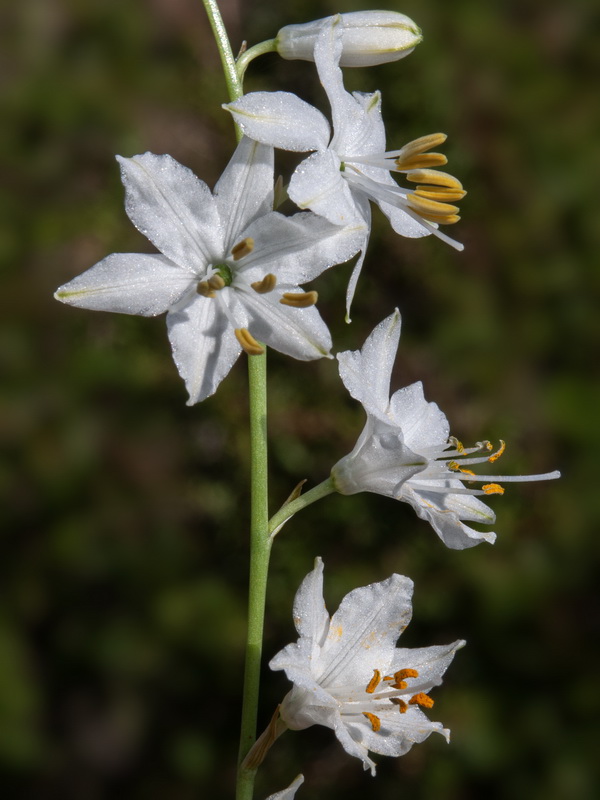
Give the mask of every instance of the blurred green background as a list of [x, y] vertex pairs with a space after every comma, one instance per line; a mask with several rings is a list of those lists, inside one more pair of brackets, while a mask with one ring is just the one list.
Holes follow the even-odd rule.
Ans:
[[[213, 398], [191, 409], [170, 357], [164, 322], [68, 309], [51, 299], [55, 288], [109, 253], [152, 249], [126, 218], [114, 153], [169, 152], [212, 186], [235, 146], [219, 63], [199, 0], [31, 0], [0, 11], [2, 310], [0, 340], [1, 390], [0, 783], [2, 798], [231, 798], [236, 757], [246, 593], [248, 465], [246, 374], [242, 358]], [[402, 640], [407, 647], [468, 639], [448, 673], [431, 715], [453, 729], [452, 745], [435, 736], [400, 759], [382, 758], [374, 781], [325, 728], [287, 734], [278, 741], [257, 781], [257, 799], [282, 788], [301, 770], [307, 779], [298, 797], [436, 800], [587, 800], [598, 796], [598, 553], [599, 352], [598, 93], [600, 38], [592, 3], [527, 0], [408, 0], [387, 5], [411, 15], [424, 30], [425, 41], [401, 63], [345, 74], [349, 89], [382, 90], [390, 148], [435, 130], [448, 132], [449, 168], [469, 190], [455, 234], [466, 246], [460, 255], [434, 238], [412, 241], [395, 236], [378, 215], [350, 326], [342, 323], [348, 265], [319, 278], [320, 311], [330, 323], [337, 349], [358, 348], [374, 325], [399, 305], [405, 319], [394, 387], [423, 379], [427, 398], [438, 402], [465, 444], [484, 438], [508, 440], [502, 472], [564, 471], [560, 483], [510, 486], [504, 498], [491, 499], [498, 514], [498, 542], [461, 553], [448, 551], [408, 507], [374, 495], [327, 499], [288, 524], [274, 547], [265, 647], [267, 659], [295, 637], [290, 613], [294, 591], [318, 554], [324, 558], [329, 609], [350, 589], [402, 571], [416, 582], [414, 619]], [[332, 362], [300, 364], [271, 353], [272, 510], [302, 477], [314, 484], [325, 478], [332, 463], [351, 449], [363, 424], [362, 410], [345, 393]], [[222, 6], [235, 48], [271, 37], [282, 26], [370, 3], [226, 1]], [[311, 65], [268, 56], [251, 65], [245, 88], [294, 89], [329, 112]], [[284, 675], [265, 671], [261, 725], [288, 688]]]

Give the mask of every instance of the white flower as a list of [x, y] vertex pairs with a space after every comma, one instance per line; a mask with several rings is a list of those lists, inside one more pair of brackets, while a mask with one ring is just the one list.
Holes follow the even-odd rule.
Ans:
[[341, 229], [312, 214], [301, 213], [288, 218], [273, 211], [273, 149], [243, 137], [213, 192], [190, 171], [167, 155], [143, 154], [130, 159], [118, 157], [126, 192], [126, 212], [138, 229], [157, 247], [161, 254], [112, 254], [56, 291], [55, 297], [65, 303], [83, 308], [149, 316], [167, 312], [167, 327], [176, 365], [187, 386], [190, 406], [214, 393], [243, 349], [250, 355], [264, 351], [257, 339], [297, 359], [308, 360], [330, 355], [331, 335], [314, 306], [317, 292], [303, 292], [297, 284], [313, 279], [328, 267], [346, 260], [358, 251], [364, 234], [358, 227]]
[[[334, 132], [332, 137], [328, 120], [316, 109], [292, 94], [284, 92], [263, 92], [251, 93], [223, 107], [230, 111], [247, 136], [282, 149], [301, 152], [316, 151], [300, 163], [292, 176], [288, 190], [289, 197], [301, 208], [309, 208], [336, 225], [346, 225], [363, 218], [370, 228], [370, 200], [377, 203], [397, 233], [409, 237], [419, 237], [433, 233], [460, 250], [462, 246], [439, 231], [437, 225], [458, 222], [457, 208], [453, 203], [465, 196], [461, 184], [453, 176], [432, 168], [447, 163], [443, 154], [426, 152], [445, 141], [445, 134], [434, 134], [420, 138], [395, 151], [386, 151], [384, 126], [379, 92], [368, 94], [346, 92], [339, 63], [343, 30], [339, 15], [325, 21], [316, 42], [314, 53], [318, 73], [331, 105]], [[368, 237], [367, 228], [360, 258], [355, 267], [348, 286], [347, 305], [349, 309], [361, 268]], [[392, 178], [390, 171], [403, 173], [417, 187], [403, 188]]]
[[293, 800], [297, 790], [304, 781], [304, 777], [301, 773], [294, 780], [289, 787], [284, 790], [275, 793], [269, 796], [266, 800]]
[[[401, 389], [389, 397], [390, 381], [400, 335], [400, 315], [397, 311], [377, 326], [367, 339], [361, 351], [348, 351], [338, 354], [340, 374], [349, 393], [362, 403], [367, 413], [367, 423], [353, 451], [332, 468], [332, 477], [337, 490], [343, 494], [371, 491], [411, 503], [420, 518], [429, 522], [445, 544], [452, 549], [463, 549], [477, 544], [483, 540], [494, 543], [495, 533], [478, 531], [464, 524], [463, 520], [493, 525], [496, 514], [475, 495], [504, 494], [499, 482], [546, 480], [561, 477], [559, 472], [522, 476], [476, 475], [471, 468], [475, 464], [496, 462], [504, 450], [504, 442], [496, 452], [488, 441], [480, 442], [474, 447], [466, 448], [454, 437], [450, 437], [448, 421], [436, 404], [425, 400], [420, 382]], [[475, 481], [484, 484], [480, 489], [464, 486]]]
[[[398, 60], [409, 54], [422, 39], [421, 30], [407, 15], [392, 11], [367, 10], [341, 14], [342, 36], [342, 52], [339, 63], [343, 67], [366, 67]], [[276, 39], [277, 52], [285, 59], [298, 59], [314, 61], [314, 50], [316, 39], [326, 20], [320, 19], [308, 23], [287, 25], [278, 32]]]
[[280, 706], [280, 718], [290, 729], [302, 729], [317, 723], [330, 727], [348, 753], [361, 759], [365, 768], [375, 775], [375, 766], [368, 751], [391, 756], [400, 756], [435, 731], [449, 739], [449, 732], [438, 722], [431, 722], [420, 709], [433, 707], [433, 699], [426, 693], [439, 684], [457, 649], [466, 644], [461, 640], [449, 645], [412, 649], [394, 647], [396, 641], [410, 621], [413, 584], [409, 578], [396, 574], [383, 581], [353, 590], [344, 599], [331, 619], [324, 605], [323, 592], [323, 562], [317, 557], [314, 569], [303, 581], [295, 597], [293, 615], [300, 640], [287, 646], [272, 659], [270, 665], [273, 670], [283, 669], [294, 685]]

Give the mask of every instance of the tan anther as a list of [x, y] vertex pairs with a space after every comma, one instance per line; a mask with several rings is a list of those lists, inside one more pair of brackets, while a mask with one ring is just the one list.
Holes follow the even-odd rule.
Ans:
[[371, 724], [372, 728], [374, 732], [378, 732], [381, 728], [381, 720], [376, 715], [369, 712], [362, 712], [364, 716], [368, 719]]
[[411, 193], [407, 195], [407, 200], [410, 206], [416, 211], [421, 214], [429, 214], [437, 216], [449, 216], [457, 214], [459, 210], [459, 207], [446, 203], [438, 202], [421, 196], [415, 193]]
[[267, 273], [262, 280], [251, 283], [251, 287], [259, 294], [265, 294], [271, 292], [275, 288], [276, 284], [276, 276], [271, 273]]
[[217, 273], [215, 273], [208, 279], [207, 283], [211, 290], [216, 291], [220, 290], [226, 286], [225, 282], [223, 278]]
[[261, 355], [264, 353], [264, 349], [246, 328], [234, 329], [234, 333], [243, 350], [249, 355]]
[[253, 251], [254, 247], [254, 241], [251, 237], [247, 237], [234, 246], [231, 251], [234, 260], [237, 261], [249, 254]]
[[504, 488], [498, 484], [494, 483], [490, 483], [482, 486], [483, 492], [487, 495], [491, 495], [498, 494], [503, 495], [505, 492]]
[[428, 169], [415, 169], [407, 173], [406, 178], [412, 182], [425, 185], [445, 187], [449, 189], [461, 191], [463, 188], [462, 184], [453, 176], [449, 174], [438, 170]]
[[297, 308], [306, 308], [316, 304], [318, 297], [318, 293], [315, 291], [308, 291], [310, 292], [291, 293], [293, 292], [284, 293], [279, 302], [282, 304]]
[[418, 705], [424, 707], [429, 708], [433, 707], [434, 703], [433, 699], [426, 694], [422, 692], [416, 694], [409, 700], [409, 704], [414, 705]]
[[401, 148], [402, 153], [402, 157], [410, 157], [413, 155], [423, 153], [444, 143], [448, 137], [443, 133], [435, 133], [423, 136], [411, 141]]
[[401, 713], [406, 713], [406, 712], [408, 708], [408, 704], [403, 700], [399, 698], [390, 698], [391, 702], [399, 707], [400, 714]]
[[196, 290], [199, 295], [206, 297], [211, 298], [215, 297], [215, 292], [209, 285], [208, 281], [200, 281], [197, 285]]
[[373, 676], [369, 682], [365, 690], [368, 693], [373, 693], [381, 681], [381, 674], [379, 670], [375, 669]]
[[404, 680], [408, 678], [416, 678], [420, 675], [417, 670], [411, 668], [408, 668], [397, 671], [394, 675], [395, 680]]
[[422, 219], [442, 225], [449, 225], [457, 223], [461, 218], [458, 214], [445, 215], [441, 215], [431, 214], [423, 212], [419, 212], [419, 215]]
[[493, 463], [501, 457], [504, 452], [506, 448], [506, 443], [502, 440], [500, 440], [500, 446], [497, 451], [493, 453], [488, 457], [488, 461]]
[[448, 161], [446, 156], [440, 153], [423, 153], [419, 154], [412, 154], [409, 156], [404, 155], [400, 156], [395, 159], [395, 165], [397, 170], [402, 171], [433, 168], [446, 165]]

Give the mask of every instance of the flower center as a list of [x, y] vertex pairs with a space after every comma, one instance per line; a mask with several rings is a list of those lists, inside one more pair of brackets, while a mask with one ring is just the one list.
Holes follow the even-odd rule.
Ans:
[[[375, 704], [375, 710], [387, 711], [388, 704], [396, 706], [401, 714], [406, 713], [410, 705], [418, 705], [430, 709], [434, 704], [433, 698], [421, 691], [413, 691], [419, 686], [414, 686], [411, 692], [407, 680], [418, 678], [419, 674], [416, 669], [406, 668], [382, 678], [380, 670], [375, 669], [373, 676], [365, 688], [366, 694], [370, 695]], [[381, 717], [371, 711], [361, 711], [362, 715], [368, 719], [374, 732], [378, 732], [381, 728]]]

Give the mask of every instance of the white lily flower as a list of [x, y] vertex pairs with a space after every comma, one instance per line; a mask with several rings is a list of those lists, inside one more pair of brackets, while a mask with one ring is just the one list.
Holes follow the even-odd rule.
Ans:
[[270, 795], [266, 800], [293, 800], [297, 790], [304, 781], [304, 776], [301, 774], [294, 779], [290, 786], [283, 790]]
[[[422, 40], [421, 30], [409, 17], [398, 12], [388, 11], [367, 10], [341, 14], [342, 36], [342, 52], [339, 63], [343, 67], [367, 67], [398, 60], [409, 54]], [[320, 19], [308, 23], [288, 25], [280, 29], [275, 40], [277, 51], [282, 58], [291, 60], [296, 59], [314, 61], [314, 50], [316, 39], [324, 24], [328, 20]]]
[[271, 660], [270, 667], [275, 670], [283, 669], [294, 686], [280, 705], [280, 719], [291, 729], [303, 729], [317, 723], [331, 728], [347, 752], [363, 761], [364, 768], [375, 774], [375, 766], [368, 751], [390, 756], [400, 756], [434, 732], [440, 733], [449, 741], [449, 731], [438, 722], [431, 722], [420, 709], [433, 707], [433, 700], [427, 693], [442, 682], [442, 677], [457, 650], [466, 643], [460, 640], [448, 645], [414, 649], [396, 648], [395, 643], [410, 621], [413, 584], [409, 578], [395, 574], [386, 580], [353, 590], [344, 599], [331, 619], [325, 607], [323, 596], [323, 562], [317, 557], [314, 569], [306, 576], [295, 596], [293, 614], [299, 639], [282, 650]]
[[[246, 135], [256, 140], [282, 149], [301, 152], [316, 151], [296, 167], [288, 188], [289, 197], [302, 209], [308, 208], [339, 226], [354, 224], [357, 219], [364, 219], [367, 224], [361, 255], [352, 273], [347, 292], [347, 306], [349, 310], [363, 262], [370, 224], [370, 201], [374, 201], [388, 218], [394, 230], [405, 237], [421, 237], [432, 233], [461, 251], [464, 247], [441, 232], [437, 226], [458, 222], [458, 207], [452, 204], [466, 195], [460, 182], [452, 176], [434, 168], [448, 163], [444, 155], [427, 151], [445, 141], [446, 135], [438, 133], [419, 138], [398, 150], [386, 151], [380, 94], [347, 93], [339, 63], [342, 50], [343, 25], [339, 14], [325, 21], [316, 40], [314, 56], [320, 79], [330, 101], [333, 121], [333, 136], [327, 119], [319, 111], [293, 94], [284, 92], [253, 92], [223, 107], [230, 111]], [[401, 187], [389, 172], [403, 173], [416, 187]]]
[[[436, 404], [425, 400], [421, 383], [417, 382], [389, 396], [391, 375], [399, 341], [401, 324], [398, 309], [380, 323], [368, 337], [361, 351], [348, 351], [338, 354], [340, 374], [349, 393], [362, 404], [367, 414], [367, 422], [353, 451], [334, 466], [331, 473], [336, 489], [343, 494], [370, 491], [410, 503], [421, 518], [429, 522], [443, 542], [452, 549], [466, 549], [484, 540], [493, 543], [496, 533], [476, 530], [464, 524], [463, 520], [488, 524], [494, 524], [496, 514], [476, 495], [504, 494], [500, 483], [556, 479], [561, 476], [558, 471], [543, 474], [519, 476], [500, 476], [476, 474], [471, 468], [476, 464], [493, 463], [504, 453], [504, 441], [496, 451], [487, 440], [467, 449], [450, 434], [448, 420]], [[483, 484], [480, 489], [465, 485], [475, 482]]]
[[363, 235], [359, 225], [342, 229], [309, 212], [287, 217], [273, 211], [273, 149], [243, 137], [212, 195], [206, 184], [168, 155], [141, 154], [130, 159], [118, 157], [126, 193], [126, 212], [137, 228], [157, 247], [161, 254], [112, 254], [56, 291], [55, 297], [64, 303], [84, 308], [147, 316], [167, 312], [167, 326], [175, 362], [187, 386], [190, 406], [212, 395], [244, 349], [250, 356], [264, 352], [257, 339], [294, 358], [308, 360], [330, 355], [331, 337], [315, 306], [317, 292], [304, 292], [298, 284], [313, 279], [325, 269], [348, 259], [358, 251]]

